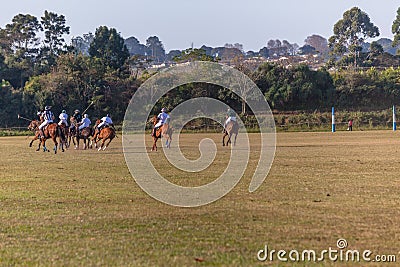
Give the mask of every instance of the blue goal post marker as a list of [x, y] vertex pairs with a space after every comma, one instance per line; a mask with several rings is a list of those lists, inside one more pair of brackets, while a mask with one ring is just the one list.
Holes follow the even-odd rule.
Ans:
[[393, 107], [393, 131], [396, 131], [397, 126], [396, 123], [397, 125], [396, 120], [396, 109], [394, 104]]
[[335, 132], [336, 131], [335, 122], [334, 107], [332, 107], [332, 132]]

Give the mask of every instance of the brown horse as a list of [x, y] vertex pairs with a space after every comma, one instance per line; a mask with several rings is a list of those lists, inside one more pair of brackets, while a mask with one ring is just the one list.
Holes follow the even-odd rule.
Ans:
[[[94, 133], [92, 141], [90, 144], [91, 146], [93, 142], [94, 142], [96, 149], [97, 147], [99, 152], [101, 150], [105, 150], [113, 139], [117, 136], [116, 135], [114, 128], [107, 126], [106, 126], [100, 130], [96, 127], [102, 122], [99, 120], [97, 120], [95, 124], [94, 131]], [[100, 146], [98, 148], [97, 144], [101, 139], [102, 141], [102, 142]], [[105, 146], [105, 142], [108, 140], [107, 144]]]
[[[70, 139], [70, 135], [69, 128], [65, 123], [61, 123], [59, 126], [61, 130], [62, 131], [65, 138], [65, 144], [66, 148], [68, 148], [70, 144], [69, 145], [68, 139]], [[60, 143], [60, 148], [62, 145], [62, 143]]]
[[231, 138], [234, 133], [235, 135], [234, 141], [233, 145], [235, 146], [236, 145], [236, 141], [239, 129], [239, 126], [237, 122], [235, 121], [230, 121], [226, 126], [223, 134], [223, 138], [222, 142], [224, 147], [225, 145], [225, 137], [228, 136], [228, 139], [226, 143], [226, 147], [230, 142], [231, 144]]
[[79, 131], [78, 129], [78, 133], [76, 135], [77, 142], [76, 149], [79, 149], [79, 143], [80, 139], [82, 139], [84, 144], [83, 150], [84, 148], [84, 151], [87, 147], [91, 148], [90, 141], [90, 137], [93, 136], [93, 129], [90, 127], [86, 127]]
[[[172, 141], [172, 138], [173, 128], [169, 126], [169, 121], [168, 119], [165, 123], [156, 130], [154, 135], [153, 136], [153, 145], [151, 151], [157, 151], [157, 141], [163, 137], [166, 138], [166, 147], [169, 148]], [[152, 122], [154, 127], [156, 125], [158, 121], [157, 116], [155, 116], [149, 121]]]
[[79, 149], [80, 145], [80, 140], [83, 139], [84, 145], [83, 149], [85, 150], [87, 147], [91, 148], [90, 141], [90, 137], [94, 136], [93, 135], [93, 131], [91, 127], [86, 127], [79, 131], [78, 123], [76, 121], [74, 117], [71, 117], [70, 120], [71, 125], [69, 128], [69, 138], [68, 143], [70, 144], [72, 139], [72, 141], [75, 147], [75, 149]]
[[76, 145], [75, 139], [77, 139], [77, 123], [74, 117], [70, 117], [70, 125], [68, 129], [68, 140], [67, 142], [69, 147], [71, 144], [71, 139], [75, 147]]
[[[35, 150], [38, 151], [40, 150], [41, 143], [39, 139], [40, 135], [40, 133], [41, 132], [37, 131], [37, 127], [39, 126], [41, 122], [34, 120], [35, 121], [31, 121], [27, 128], [32, 131], [34, 131], [34, 137], [32, 138], [30, 144], [29, 142], [29, 147], [32, 147], [32, 145], [35, 140], [39, 140], [39, 144], [37, 149]], [[36, 123], [33, 123], [34, 122]]]
[[[43, 151], [49, 151], [46, 146], [45, 144], [46, 140], [51, 138], [52, 139], [54, 144], [54, 148], [53, 149], [55, 154], [57, 153], [57, 149], [58, 145], [57, 138], [59, 138], [60, 143], [63, 144], [65, 143], [65, 137], [58, 124], [56, 123], [51, 123], [45, 127], [43, 131], [44, 135], [41, 139], [37, 151], [40, 149], [40, 145], [44, 146], [43, 147]], [[28, 127], [29, 130], [35, 131], [35, 135], [34, 137], [31, 141], [29, 146], [31, 147], [34, 140], [37, 140], [40, 134], [40, 132], [39, 128], [40, 122], [36, 120], [32, 120]], [[62, 152], [64, 152], [64, 150], [63, 145], [61, 146]]]

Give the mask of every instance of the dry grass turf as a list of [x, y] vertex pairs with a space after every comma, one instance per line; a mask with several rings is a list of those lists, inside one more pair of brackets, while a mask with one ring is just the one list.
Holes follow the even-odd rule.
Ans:
[[[400, 177], [399, 173], [400, 153], [400, 133], [389, 131], [319, 133], [278, 133], [276, 155], [271, 171], [263, 185], [254, 194], [247, 191], [259, 148], [256, 134], [252, 134], [252, 155], [248, 170], [236, 188], [217, 202], [199, 208], [179, 208], [160, 203], [147, 195], [137, 185], [127, 169], [121, 149], [121, 138], [113, 140], [108, 150], [99, 152], [95, 150], [77, 151], [72, 149], [60, 154], [37, 152], [27, 146], [29, 141], [23, 137], [0, 137], [0, 266], [256, 266], [261, 265], [284, 266], [313, 266], [354, 265], [354, 263], [334, 263], [328, 260], [316, 263], [304, 262], [281, 263], [277, 260], [260, 263], [257, 259], [257, 252], [267, 244], [270, 249], [298, 250], [313, 249], [317, 251], [336, 247], [337, 238], [346, 238], [349, 249], [371, 250], [374, 254], [395, 254], [400, 262], [399, 246], [400, 242]], [[183, 152], [190, 158], [196, 158], [199, 154], [197, 147], [200, 139], [207, 137], [213, 138], [219, 147], [215, 163], [201, 174], [189, 175], [173, 169], [165, 160], [161, 150], [150, 155], [157, 169], [165, 169], [164, 174], [173, 182], [187, 186], [204, 184], [220, 173], [224, 167], [229, 150], [220, 146], [220, 134], [187, 134], [181, 138]]]

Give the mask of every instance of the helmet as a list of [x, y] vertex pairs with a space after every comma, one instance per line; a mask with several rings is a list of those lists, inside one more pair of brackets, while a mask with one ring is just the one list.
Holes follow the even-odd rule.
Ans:
[[62, 113], [66, 113], [66, 111], [64, 110], [62, 110]]
[[88, 118], [88, 114], [84, 114], [84, 118]]
[[161, 112], [166, 112], [166, 108], [163, 108], [162, 107]]
[[77, 113], [81, 112], [77, 109], [73, 112]]
[[43, 110], [47, 111], [51, 109], [51, 106], [45, 106], [45, 109]]
[[109, 113], [108, 115], [107, 113], [106, 117], [110, 117]]
[[39, 116], [43, 113], [41, 111], [37, 111], [37, 116]]

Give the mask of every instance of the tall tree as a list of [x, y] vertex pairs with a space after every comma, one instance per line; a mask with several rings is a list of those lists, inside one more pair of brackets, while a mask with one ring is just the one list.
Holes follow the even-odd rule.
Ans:
[[357, 53], [361, 51], [362, 47], [361, 46], [364, 41], [368, 38], [373, 38], [379, 36], [379, 30], [370, 20], [369, 16], [364, 12], [357, 7], [354, 7], [349, 10], [345, 11], [342, 18], [334, 25], [334, 35], [329, 38], [329, 45], [332, 49], [332, 54], [337, 56], [338, 55], [342, 55], [348, 51], [353, 55], [354, 59], [354, 65], [357, 66]]
[[3, 46], [4, 45], [8, 43], [8, 47], [2, 46], [2, 48], [11, 52], [17, 52], [22, 50], [26, 52], [31, 49], [38, 45], [38, 40], [37, 33], [42, 29], [40, 24], [36, 17], [28, 14], [19, 14], [14, 16], [11, 24], [7, 24], [3, 30], [2, 28], [2, 37], [7, 38], [2, 41]]
[[153, 37], [149, 37], [146, 41], [146, 45], [148, 49], [150, 54], [149, 55], [153, 60], [159, 63], [164, 61], [165, 59], [165, 50], [162, 43], [157, 36], [151, 36]]
[[393, 47], [397, 46], [400, 42], [400, 6], [397, 10], [397, 14], [395, 20], [393, 21], [392, 28], [392, 33], [394, 34], [394, 38], [392, 44]]
[[62, 49], [65, 44], [65, 41], [63, 37], [64, 34], [70, 34], [70, 27], [66, 25], [65, 15], [59, 15], [53, 12], [49, 12], [46, 10], [43, 17], [41, 17], [41, 21], [44, 31], [45, 38], [44, 39], [45, 46], [48, 48], [51, 54], [58, 54]]
[[111, 68], [116, 69], [120, 69], [128, 58], [129, 56], [129, 52], [124, 42], [124, 40], [117, 31], [113, 28], [109, 28], [105, 26], [101, 26], [96, 29], [95, 36], [90, 46], [89, 51], [89, 56], [94, 57], [101, 59], [105, 65]]
[[38, 49], [39, 38], [36, 36], [41, 29], [41, 26], [36, 17], [28, 14], [19, 14], [14, 16], [11, 23], [6, 25], [5, 28], [0, 30], [0, 50], [4, 57], [10, 70], [5, 76], [6, 79], [15, 87], [22, 87], [29, 76], [34, 73], [34, 67], [36, 60]]

